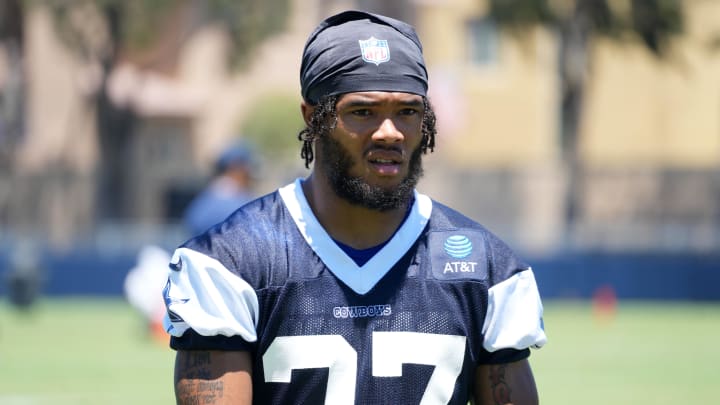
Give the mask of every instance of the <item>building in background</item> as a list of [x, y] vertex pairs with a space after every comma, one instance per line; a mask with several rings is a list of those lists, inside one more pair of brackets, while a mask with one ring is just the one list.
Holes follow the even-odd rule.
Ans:
[[[304, 38], [320, 18], [342, 9], [355, 7], [378, 11], [413, 22], [423, 40], [431, 82], [430, 96], [437, 110], [439, 124], [438, 153], [427, 158], [426, 180], [420, 184], [529, 252], [549, 252], [564, 248], [717, 250], [720, 245], [720, 87], [720, 3], [698, 0], [686, 2], [687, 33], [677, 42], [672, 62], [659, 62], [637, 45], [602, 41], [593, 43], [594, 64], [580, 137], [581, 159], [587, 163], [578, 218], [569, 229], [564, 222], [566, 174], [561, 156], [558, 124], [559, 85], [557, 36], [539, 28], [528, 43], [503, 32], [488, 16], [484, 0], [429, 0], [383, 1], [293, 0], [285, 32], [270, 37], [252, 55], [248, 64], [239, 70], [228, 69], [227, 37], [216, 25], [194, 27], [193, 8], [179, 8], [159, 31], [164, 33], [156, 46], [143, 54], [126, 53], [104, 78], [98, 64], [76, 58], [58, 39], [50, 13], [41, 7], [27, 8], [23, 15], [24, 112], [23, 141], [15, 145], [11, 165], [0, 167], [0, 239], [28, 235], [68, 249], [81, 238], [97, 239], [99, 231], [115, 235], [152, 229], [146, 238], [156, 238], [179, 219], [177, 214], [207, 176], [214, 157], [254, 115], [253, 110], [264, 97], [281, 94], [294, 102], [298, 119], [299, 88], [297, 75]], [[98, 138], [97, 105], [92, 101], [100, 86], [105, 86], [111, 103], [133, 114], [116, 116], [116, 126], [127, 126], [127, 135], [116, 149], [118, 167], [106, 183], [98, 181], [109, 145]], [[259, 191], [271, 189], [304, 171], [296, 153], [285, 159], [273, 157], [263, 168]], [[89, 10], [82, 13], [89, 26], [103, 26], [98, 14]], [[0, 57], [0, 72], [11, 71], [7, 59]], [[117, 236], [124, 243], [134, 243], [143, 238]], [[4, 95], [8, 93], [7, 81], [0, 81]], [[286, 134], [292, 146], [296, 133]]]
[[488, 16], [487, 1], [456, 0], [452, 1], [417, 1], [416, 20], [424, 45], [434, 88], [430, 92], [439, 110], [443, 167], [456, 174], [443, 181], [448, 197], [482, 221], [506, 233], [528, 248], [544, 250], [559, 246], [627, 250], [717, 249], [720, 235], [720, 187], [718, 172], [720, 168], [720, 3], [700, 0], [685, 2], [685, 33], [676, 41], [667, 60], [659, 60], [636, 41], [622, 42], [598, 39], [591, 44], [592, 64], [579, 140], [579, 158], [583, 163], [578, 215], [571, 227], [563, 225], [567, 177], [562, 160], [559, 120], [560, 83], [558, 73], [558, 39], [555, 33], [540, 29], [535, 30], [530, 41], [520, 40], [499, 28]]

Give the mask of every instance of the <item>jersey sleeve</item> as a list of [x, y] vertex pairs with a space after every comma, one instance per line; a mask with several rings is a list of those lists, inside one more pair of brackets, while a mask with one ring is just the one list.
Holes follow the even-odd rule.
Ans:
[[492, 286], [488, 292], [488, 302], [487, 311], [482, 331], [484, 336], [483, 347], [486, 351], [492, 353], [507, 349], [524, 350], [531, 348], [540, 348], [547, 342], [542, 318], [543, 314], [543, 309], [533, 272], [529, 268], [518, 272], [501, 282]]
[[164, 320], [165, 329], [171, 335], [174, 342], [179, 343], [185, 338], [185, 344], [170, 344], [174, 347], [205, 349], [228, 349], [228, 342], [245, 342], [251, 344], [257, 340], [258, 302], [257, 296], [252, 286], [230, 271], [219, 261], [202, 253], [182, 246], [175, 251], [170, 263], [169, 277], [163, 293], [167, 311]]

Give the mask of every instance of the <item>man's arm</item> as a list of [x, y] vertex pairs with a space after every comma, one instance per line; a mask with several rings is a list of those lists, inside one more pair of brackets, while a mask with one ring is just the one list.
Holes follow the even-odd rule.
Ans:
[[475, 398], [475, 404], [482, 405], [538, 405], [538, 394], [531, 368], [527, 359], [515, 362], [502, 364], [482, 365], [476, 369], [476, 374], [474, 394]]
[[180, 405], [216, 405], [227, 404], [250, 405], [252, 401], [252, 362], [249, 352], [229, 351], [189, 351], [179, 350], [176, 355], [174, 379], [176, 403]]

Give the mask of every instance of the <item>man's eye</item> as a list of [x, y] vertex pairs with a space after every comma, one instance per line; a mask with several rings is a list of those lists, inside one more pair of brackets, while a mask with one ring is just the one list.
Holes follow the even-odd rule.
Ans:
[[353, 115], [365, 117], [371, 115], [371, 111], [368, 109], [357, 109], [359, 110], [354, 110], [351, 112]]
[[410, 108], [405, 109], [401, 110], [401, 115], [407, 115], [409, 116], [418, 114], [420, 112], [416, 109]]

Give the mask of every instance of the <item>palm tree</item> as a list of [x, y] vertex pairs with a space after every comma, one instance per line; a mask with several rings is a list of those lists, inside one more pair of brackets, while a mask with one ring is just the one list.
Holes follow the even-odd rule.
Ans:
[[[86, 61], [95, 63], [101, 70], [101, 82], [94, 97], [100, 149], [99, 196], [102, 217], [123, 218], [126, 214], [123, 201], [115, 197], [123, 194], [130, 186], [126, 167], [130, 141], [137, 119], [135, 112], [129, 108], [115, 105], [107, 92], [106, 81], [122, 56], [133, 52], [141, 54], [150, 47], [165, 33], [162, 29], [171, 26], [175, 36], [169, 51], [144, 61], [152, 69], [154, 64], [168, 65], [179, 51], [183, 43], [195, 30], [210, 24], [222, 24], [231, 41], [230, 62], [233, 68], [241, 68], [258, 45], [266, 38], [284, 29], [289, 15], [289, 0], [195, 0], [184, 2], [169, 0], [95, 0], [71, 1], [39, 0], [35, 2], [46, 5], [53, 15], [59, 36], [69, 48]], [[79, 17], [83, 13], [100, 17], [95, 19]], [[185, 17], [172, 19], [181, 15]]]
[[544, 26], [557, 33], [559, 44], [559, 58], [558, 63], [561, 95], [559, 137], [563, 159], [568, 169], [569, 182], [566, 203], [566, 225], [570, 226], [578, 217], [577, 206], [582, 195], [583, 179], [583, 166], [578, 151], [579, 133], [588, 76], [593, 62], [590, 47], [593, 37], [602, 36], [621, 41], [634, 38], [658, 58], [665, 58], [668, 54], [672, 38], [683, 33], [683, 0], [630, 0], [622, 1], [601, 0], [490, 0], [490, 16], [502, 27], [521, 36], [538, 26]]
[[0, 46], [5, 54], [6, 64], [4, 77], [0, 82], [0, 168], [11, 165], [10, 161], [13, 155], [13, 148], [22, 136], [23, 123], [24, 88], [22, 63], [23, 29], [21, 7], [18, 0], [8, 0], [0, 2]]

